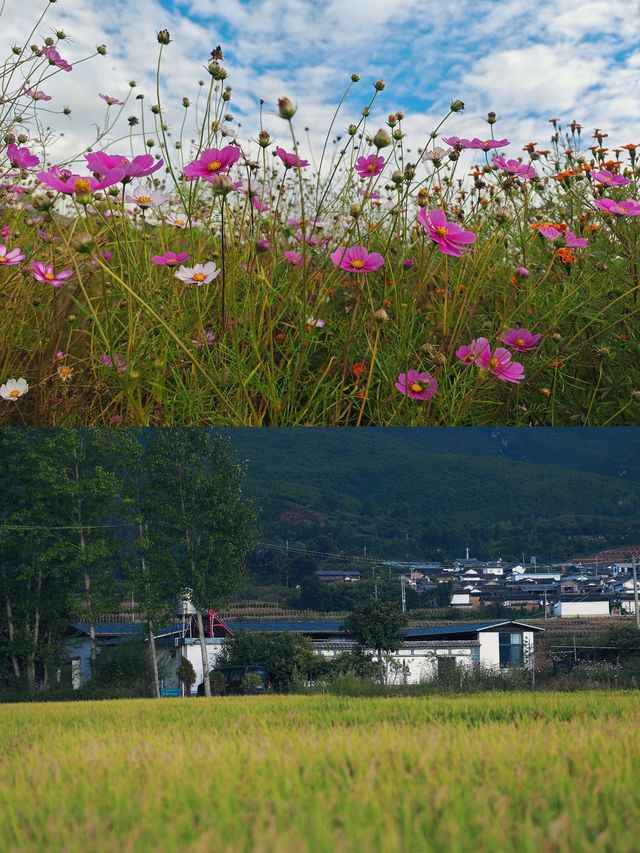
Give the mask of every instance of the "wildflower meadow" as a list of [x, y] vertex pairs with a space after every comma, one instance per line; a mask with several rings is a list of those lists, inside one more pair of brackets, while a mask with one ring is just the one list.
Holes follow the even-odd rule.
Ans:
[[[386, 86], [345, 70], [345, 87], [320, 148], [296, 121], [296, 106], [285, 94], [274, 104], [257, 103], [252, 132], [238, 126], [232, 111], [232, 73], [219, 46], [203, 57], [204, 77], [180, 106], [163, 102], [163, 79], [171, 70], [172, 38], [166, 29], [147, 36], [157, 40], [157, 80], [151, 97], [141, 95], [132, 79], [126, 94], [94, 92], [104, 103], [104, 125], [88, 129], [85, 150], [69, 151], [50, 128], [51, 116], [70, 111], [46, 92], [51, 76], [80, 74], [81, 61], [103, 61], [104, 44], [85, 57], [64, 33], [42, 22], [56, 9], [49, 4], [23, 45], [13, 45], [0, 71], [0, 341], [0, 424], [49, 425], [619, 425], [640, 423], [640, 210], [637, 153], [640, 140], [609, 140], [606, 132], [554, 117], [539, 133], [550, 141], [515, 148], [494, 112], [479, 120], [476, 137], [455, 136], [463, 101], [453, 100], [426, 139], [408, 139], [401, 110], [380, 119], [375, 101]], [[358, 93], [362, 109], [352, 116], [344, 103]], [[184, 118], [174, 127], [168, 121], [178, 107]]]

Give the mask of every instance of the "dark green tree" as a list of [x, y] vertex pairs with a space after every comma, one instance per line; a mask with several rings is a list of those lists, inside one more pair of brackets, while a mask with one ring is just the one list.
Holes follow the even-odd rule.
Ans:
[[344, 630], [355, 637], [359, 645], [364, 649], [375, 649], [379, 662], [381, 683], [385, 683], [385, 672], [383, 652], [391, 652], [398, 649], [402, 641], [401, 630], [407, 623], [407, 618], [397, 606], [372, 598], [365, 603], [356, 607], [345, 621]]
[[202, 612], [212, 606], [220, 607], [241, 591], [245, 583], [245, 560], [255, 541], [255, 509], [243, 494], [244, 466], [238, 461], [228, 438], [218, 436], [212, 448], [208, 432], [202, 429], [180, 429], [155, 430], [148, 448], [148, 462], [152, 484], [158, 498], [155, 524], [173, 532], [175, 539], [174, 550], [176, 565], [177, 593], [188, 590], [196, 611], [202, 658], [205, 695], [210, 695], [208, 658]]

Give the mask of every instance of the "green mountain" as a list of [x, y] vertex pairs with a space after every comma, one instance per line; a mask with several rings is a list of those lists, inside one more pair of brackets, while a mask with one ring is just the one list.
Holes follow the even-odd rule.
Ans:
[[478, 557], [520, 558], [523, 552], [548, 560], [640, 540], [640, 429], [426, 429], [396, 428], [374, 429], [228, 429], [240, 457], [248, 461], [248, 486], [261, 507], [262, 538], [268, 541], [292, 543], [321, 552], [361, 553], [397, 559], [459, 556], [467, 546]]

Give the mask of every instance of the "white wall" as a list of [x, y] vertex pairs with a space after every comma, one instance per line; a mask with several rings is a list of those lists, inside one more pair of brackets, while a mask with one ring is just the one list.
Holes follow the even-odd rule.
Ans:
[[554, 606], [554, 615], [561, 617], [594, 616], [606, 616], [610, 615], [609, 601], [578, 601], [574, 602], [566, 601], [559, 601]]

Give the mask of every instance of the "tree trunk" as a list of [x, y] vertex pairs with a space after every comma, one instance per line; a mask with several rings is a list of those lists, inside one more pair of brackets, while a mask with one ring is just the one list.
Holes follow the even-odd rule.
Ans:
[[154, 685], [154, 694], [155, 698], [160, 698], [160, 691], [158, 667], [154, 632], [152, 620], [148, 619], [149, 637], [149, 648], [152, 666]]
[[13, 614], [11, 604], [7, 595], [6, 600], [6, 609], [8, 624], [8, 635], [11, 646], [11, 660], [14, 673], [18, 681], [21, 677], [21, 674], [19, 662], [14, 650], [13, 645], [15, 641], [15, 629], [13, 619]]
[[[85, 566], [83, 570], [85, 594], [85, 605], [87, 609], [87, 618], [89, 625], [89, 630], [91, 645], [91, 655], [92, 675], [95, 675], [96, 661], [97, 657], [95, 625], [93, 621], [93, 609], [91, 605], [91, 581], [90, 576]], [[77, 492], [77, 515], [80, 532], [79, 537], [81, 554], [84, 562], [86, 550], [86, 543], [83, 526], [82, 515], [82, 498], [80, 494], [80, 475], [77, 457], [75, 457], [75, 481]]]
[[203, 668], [204, 688], [205, 697], [211, 697], [211, 689], [209, 679], [209, 674], [208, 657], [205, 637], [204, 634], [204, 627], [201, 610], [197, 609], [197, 620], [201, 651]]
[[383, 657], [382, 653], [382, 649], [379, 647], [377, 650], [379, 660], [381, 684], [384, 685], [386, 680], [385, 677], [385, 669]]

